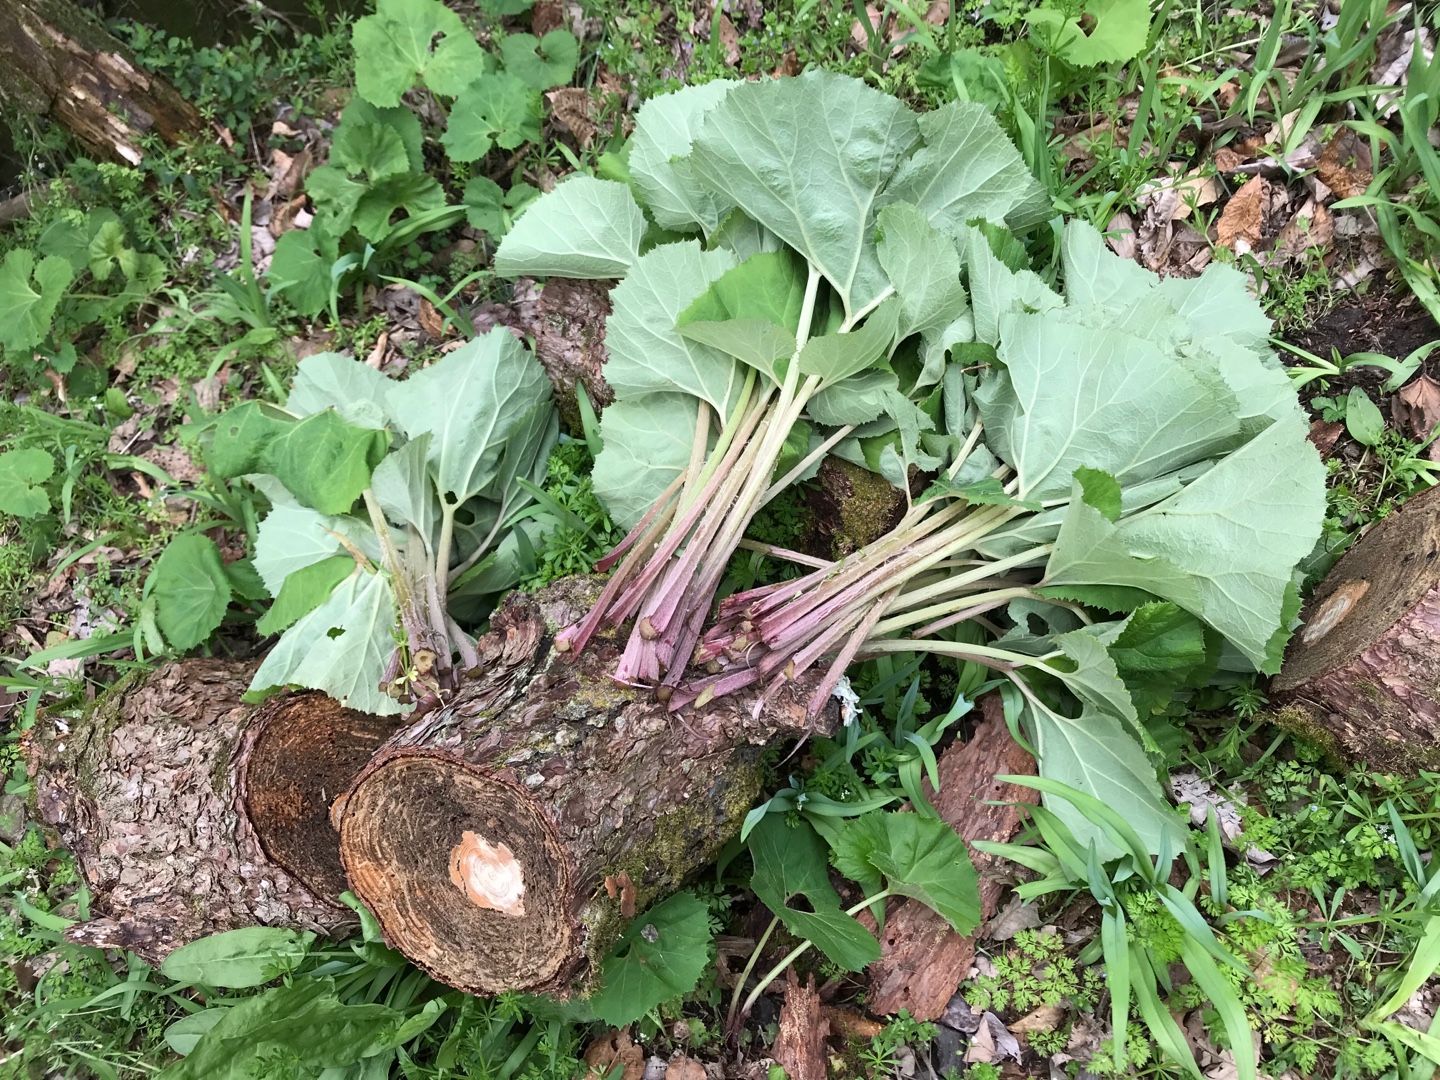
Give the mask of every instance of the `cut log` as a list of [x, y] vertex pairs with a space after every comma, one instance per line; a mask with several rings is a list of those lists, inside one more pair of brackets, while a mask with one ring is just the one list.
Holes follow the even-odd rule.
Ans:
[[812, 974], [802, 986], [792, 967], [786, 970], [785, 1000], [780, 1012], [777, 1035], [772, 1052], [776, 1063], [783, 1068], [788, 1080], [828, 1080], [826, 1045], [829, 1029]]
[[1413, 498], [1362, 536], [1334, 567], [1304, 609], [1301, 628], [1293, 638], [1284, 666], [1271, 685], [1279, 722], [1344, 757], [1362, 760], [1379, 770], [1410, 773], [1440, 767], [1440, 487]]
[[[699, 712], [671, 714], [651, 690], [618, 685], [610, 678], [620, 647], [610, 635], [598, 638], [579, 656], [553, 649], [553, 634], [589, 610], [600, 590], [595, 579], [565, 579], [536, 594], [512, 594], [492, 619], [492, 630], [476, 643], [481, 663], [453, 701], [396, 734], [360, 774], [339, 811], [342, 860], [353, 889], [378, 917], [388, 942], [437, 979], [467, 992], [491, 994], [510, 990], [564, 994], [588, 990], [596, 963], [616, 940], [626, 916], [679, 886], [689, 874], [713, 861], [761, 792], [761, 755], [766, 744], [811, 730], [805, 707], [814, 682], [789, 687], [760, 710], [752, 697], [724, 698]], [[832, 707], [818, 723], [827, 730], [839, 717]]]
[[337, 899], [346, 886], [327, 809], [398, 723], [343, 708], [321, 693], [304, 693], [274, 698], [257, 708], [240, 704], [254, 668], [250, 663], [192, 660], [164, 665], [148, 675], [132, 674], [109, 691], [73, 727], [57, 719], [41, 726], [29, 745], [39, 814], [75, 856], [100, 916], [67, 932], [77, 943], [133, 951], [154, 964], [181, 944], [212, 933], [261, 923], [333, 934], [353, 927], [354, 914]]
[[[1011, 738], [996, 695], [981, 700], [984, 717], [967, 743], [952, 745], [939, 759], [940, 791], [927, 793], [940, 816], [968, 842], [979, 840], [1007, 842], [1022, 824], [1023, 811], [1014, 804], [1037, 803], [1039, 794], [1030, 788], [995, 780], [998, 775], [1030, 775], [1035, 773], [1035, 760]], [[871, 988], [867, 1006], [877, 1015], [894, 1014], [905, 1008], [916, 1019], [931, 1021], [941, 1016], [959, 984], [967, 977], [975, 952], [974, 937], [956, 933], [936, 912], [915, 900], [906, 900], [889, 911], [881, 940], [882, 956], [868, 968]], [[1004, 861], [972, 850], [972, 858], [978, 873], [982, 922], [994, 916], [1005, 886], [996, 872]]]
[[62, 125], [91, 155], [136, 166], [142, 159], [144, 139], [154, 135], [170, 143], [201, 128], [201, 114], [164, 80], [140, 69], [130, 51], [93, 18], [68, 0], [5, 0], [0, 5], [0, 104], [6, 114], [44, 116]]

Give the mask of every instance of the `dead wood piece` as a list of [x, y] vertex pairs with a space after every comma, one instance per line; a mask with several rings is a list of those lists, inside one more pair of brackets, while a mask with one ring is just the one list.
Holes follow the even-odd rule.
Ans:
[[760, 790], [762, 749], [775, 739], [809, 731], [805, 705], [813, 684], [803, 681], [779, 694], [754, 716], [755, 698], [724, 698], [702, 711], [671, 714], [649, 689], [618, 685], [610, 677], [620, 646], [611, 636], [599, 638], [578, 657], [552, 649], [553, 634], [592, 606], [600, 587], [594, 579], [566, 579], [536, 594], [511, 594], [476, 647], [481, 660], [452, 702], [399, 732], [380, 750], [351, 787], [340, 814], [341, 854], [352, 887], [378, 917], [389, 943], [440, 981], [475, 994], [516, 990], [566, 993], [588, 988], [590, 971], [620, 933], [626, 910], [641, 910], [708, 863], [735, 833]]
[[353, 913], [337, 901], [345, 886], [335, 833], [326, 816], [329, 806], [396, 723], [343, 708], [321, 693], [283, 695], [255, 708], [240, 703], [254, 669], [253, 663], [192, 660], [166, 664], [146, 676], [134, 675], [114, 686], [73, 727], [56, 718], [41, 726], [30, 745], [39, 814], [76, 856], [100, 917], [72, 928], [67, 935], [82, 944], [133, 951], [155, 964], [176, 947], [207, 934], [254, 924], [294, 927], [329, 935], [354, 925]]
[[10, 115], [51, 116], [91, 153], [104, 159], [136, 166], [142, 159], [144, 139], [154, 135], [170, 143], [201, 128], [201, 114], [164, 80], [138, 68], [133, 54], [88, 14], [67, 0], [7, 0], [0, 4], [0, 103]]
[[[1000, 711], [998, 698], [992, 695], [981, 702], [984, 718], [968, 742], [951, 746], [939, 759], [940, 790], [930, 796], [937, 811], [968, 843], [979, 840], [1007, 842], [1023, 821], [1023, 811], [1010, 803], [1035, 803], [1039, 795], [1031, 789], [995, 780], [997, 775], [1033, 775], [1035, 760], [1012, 740]], [[868, 968], [871, 988], [868, 1005], [875, 1014], [893, 1014], [904, 1008], [919, 1020], [933, 1020], [942, 1015], [957, 986], [966, 977], [975, 953], [974, 937], [957, 934], [938, 913], [913, 900], [906, 900], [889, 912], [881, 941], [883, 955]], [[978, 852], [971, 852], [980, 879], [981, 923], [994, 915], [1005, 886], [996, 873], [999, 860]]]
[[579, 433], [581, 428], [576, 386], [582, 385], [597, 414], [614, 399], [601, 371], [605, 360], [605, 324], [611, 309], [609, 291], [614, 282], [574, 280], [558, 278], [547, 283], [540, 297], [535, 328], [535, 353], [550, 379], [563, 420], [572, 432]]
[[1272, 699], [1281, 707], [1276, 717], [1281, 723], [1343, 755], [1387, 771], [1411, 772], [1440, 766], [1440, 488], [1416, 496], [1361, 537], [1317, 589], [1302, 614], [1302, 626], [1292, 640], [1284, 666], [1272, 684]]
[[800, 985], [793, 968], [786, 970], [787, 983], [784, 1003], [780, 1013], [777, 1036], [772, 1052], [775, 1061], [783, 1068], [789, 1080], [826, 1080], [828, 1072], [826, 1061], [826, 1041], [829, 1031], [813, 976], [809, 976], [805, 985]]

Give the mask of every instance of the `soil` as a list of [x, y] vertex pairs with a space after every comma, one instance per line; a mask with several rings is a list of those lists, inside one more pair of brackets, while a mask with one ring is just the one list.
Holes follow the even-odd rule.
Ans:
[[[1322, 358], [1329, 358], [1333, 348], [1342, 356], [1364, 351], [1402, 358], [1416, 348], [1440, 337], [1440, 326], [1402, 283], [1390, 284], [1376, 281], [1368, 292], [1352, 293], [1306, 328], [1293, 334], [1290, 338], [1294, 344]], [[1353, 381], [1366, 385], [1377, 385], [1387, 377], [1377, 368], [1355, 368]], [[1440, 350], [1426, 362], [1426, 372], [1434, 375], [1440, 370]]]

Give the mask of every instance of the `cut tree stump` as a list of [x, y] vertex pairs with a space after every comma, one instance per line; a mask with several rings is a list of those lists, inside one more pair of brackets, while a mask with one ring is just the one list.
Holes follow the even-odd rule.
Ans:
[[166, 664], [147, 675], [134, 674], [114, 686], [73, 727], [54, 719], [40, 726], [29, 745], [39, 815], [71, 850], [92, 893], [98, 917], [66, 932], [76, 943], [133, 951], [154, 965], [180, 945], [211, 933], [258, 924], [336, 933], [355, 926], [354, 914], [337, 900], [346, 887], [328, 809], [398, 722], [343, 708], [321, 693], [301, 693], [274, 698], [259, 707], [240, 704], [255, 666], [251, 663], [193, 660]]
[[106, 160], [135, 165], [143, 160], [143, 140], [152, 135], [171, 143], [203, 127], [200, 113], [164, 80], [139, 68], [132, 53], [96, 20], [69, 0], [2, 0], [0, 10], [0, 110], [12, 116], [27, 114], [47, 117], [63, 126], [88, 152]]
[[1306, 606], [1283, 667], [1271, 684], [1279, 722], [1342, 756], [1363, 761], [1380, 770], [1410, 773], [1440, 766], [1440, 487], [1415, 496], [1361, 537], [1331, 571]]
[[[967, 743], [953, 745], [939, 758], [940, 791], [926, 791], [939, 815], [969, 843], [978, 840], [1005, 842], [1011, 839], [1023, 821], [1023, 812], [1016, 804], [1037, 803], [1039, 795], [1032, 789], [996, 780], [998, 775], [1033, 775], [1035, 760], [1012, 740], [1000, 709], [999, 696], [991, 694], [980, 702], [984, 718]], [[941, 1016], [959, 984], [967, 977], [976, 950], [973, 936], [957, 934], [934, 910], [914, 900], [905, 900], [889, 911], [881, 939], [882, 955], [867, 969], [870, 979], [869, 1010], [881, 1016], [905, 1009], [916, 1019], [930, 1021]], [[982, 924], [994, 915], [1005, 886], [994, 873], [1001, 860], [979, 852], [971, 852], [978, 875]]]
[[[801, 680], [754, 714], [754, 697], [721, 698], [702, 711], [670, 714], [651, 690], [617, 685], [610, 676], [620, 649], [612, 634], [598, 637], [578, 656], [553, 650], [553, 635], [587, 611], [600, 591], [598, 579], [565, 579], [536, 594], [511, 594], [477, 644], [480, 663], [452, 702], [397, 733], [358, 776], [339, 809], [342, 860], [353, 890], [378, 917], [388, 942], [435, 978], [466, 992], [492, 994], [510, 990], [564, 994], [588, 990], [596, 962], [613, 945], [626, 919], [715, 859], [762, 791], [761, 756], [767, 743], [812, 730], [805, 707], [814, 682]], [[818, 723], [827, 731], [839, 717], [833, 706]]]

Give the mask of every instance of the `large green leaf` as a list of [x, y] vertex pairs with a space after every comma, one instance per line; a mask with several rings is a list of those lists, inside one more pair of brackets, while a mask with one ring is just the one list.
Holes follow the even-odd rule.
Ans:
[[161, 974], [173, 981], [226, 989], [239, 989], [258, 986], [292, 970], [304, 958], [315, 934], [286, 928], [255, 926], [218, 933], [187, 943], [169, 954], [161, 964]]
[[995, 344], [999, 341], [1001, 321], [1006, 315], [1024, 311], [1047, 311], [1060, 307], [1064, 302], [1038, 275], [1027, 269], [1012, 270], [994, 254], [983, 233], [977, 229], [967, 227], [958, 231], [958, 241], [964, 258], [973, 311], [974, 335], [980, 341]]
[[677, 323], [679, 333], [688, 340], [711, 346], [762, 372], [773, 382], [782, 384], [788, 363], [795, 353], [808, 276], [802, 262], [790, 251], [758, 252], [728, 270], [682, 312]]
[[368, 555], [378, 556], [378, 541], [369, 527], [357, 519], [323, 515], [312, 509], [291, 503], [276, 505], [261, 522], [257, 532], [254, 559], [254, 567], [272, 596], [278, 596], [286, 578], [298, 570], [342, 552], [341, 536], [355, 544]]
[[690, 892], [679, 892], [635, 917], [602, 967], [600, 988], [588, 1001], [596, 1016], [611, 1026], [622, 1027], [641, 1018], [655, 1008], [694, 989], [708, 962], [711, 936], [707, 907]]
[[538, 39], [533, 35], [524, 33], [508, 34], [500, 40], [500, 50], [505, 72], [533, 90], [542, 91], [568, 83], [574, 74], [579, 54], [579, 46], [576, 39], [569, 31], [557, 28], [551, 30]]
[[509, 277], [524, 275], [586, 279], [606, 279], [624, 276], [636, 260], [646, 226], [644, 215], [625, 184], [574, 174], [528, 206], [499, 245], [494, 262], [496, 274]]
[[685, 393], [651, 394], [636, 400], [618, 400], [606, 408], [601, 418], [600, 430], [604, 445], [591, 471], [594, 491], [617, 526], [627, 530], [640, 520], [658, 497], [690, 461], [698, 415], [699, 399]]
[[1147, 715], [1167, 705], [1179, 688], [1193, 684], [1198, 673], [1212, 668], [1202, 625], [1195, 616], [1168, 602], [1149, 602], [1141, 605], [1129, 616], [1109, 646], [1109, 651], [1140, 715]]
[[327, 514], [339, 514], [349, 510], [369, 483], [374, 468], [384, 456], [389, 442], [386, 431], [358, 427], [348, 423], [334, 410], [326, 410], [289, 425], [263, 447], [262, 470], [274, 474], [301, 503]]
[[250, 690], [257, 693], [291, 685], [324, 691], [344, 706], [381, 715], [394, 715], [406, 711], [406, 707], [379, 689], [387, 662], [397, 646], [398, 615], [391, 588], [385, 575], [356, 570], [330, 594], [323, 604], [289, 628], [274, 645], [252, 680]]
[[540, 98], [538, 92], [512, 74], [484, 74], [459, 96], [451, 109], [442, 142], [448, 157], [455, 161], [472, 162], [483, 157], [495, 146], [511, 151], [527, 142], [538, 142], [540, 138]]
[[33, 254], [26, 248], [13, 248], [0, 266], [0, 345], [7, 349], [26, 350], [37, 346], [46, 338], [58, 303], [75, 275], [66, 259], [53, 255], [42, 258], [37, 265]]
[[[762, 818], [747, 838], [754, 866], [750, 885], [755, 894], [793, 934], [811, 941], [837, 966], [856, 972], [879, 957], [879, 944], [856, 919], [841, 910], [839, 898], [828, 879], [825, 846], [810, 825], [802, 821], [792, 827], [783, 815], [771, 814]], [[793, 908], [788, 903], [797, 896], [803, 897], [811, 910]]]
[[993, 450], [1017, 470], [1022, 498], [1055, 499], [1068, 495], [1075, 469], [1084, 466], [1109, 472], [1123, 487], [1161, 475], [1220, 452], [1239, 440], [1234, 404], [1221, 386], [1205, 385], [1172, 356], [1145, 339], [1063, 318], [1057, 313], [1007, 315], [1002, 319], [999, 355], [1004, 371], [985, 381], [975, 396]]
[[388, 519], [398, 524], [413, 526], [422, 543], [428, 547], [436, 533], [442, 514], [437, 491], [430, 467], [432, 435], [427, 432], [407, 442], [401, 449], [392, 452], [382, 461], [373, 474], [371, 487], [377, 501]]
[[358, 122], [341, 122], [331, 143], [330, 162], [343, 167], [348, 174], [360, 174], [371, 182], [411, 171], [408, 152], [400, 133], [388, 125], [376, 121]]
[[851, 78], [813, 70], [796, 78], [748, 82], [734, 88], [708, 112], [689, 154], [695, 174], [708, 187], [787, 242], [823, 274], [840, 295], [847, 312], [855, 315], [869, 307], [888, 287], [874, 247], [875, 215], [879, 194], [898, 164], [914, 150], [920, 138], [915, 115], [899, 101]]
[[[1064, 783], [1107, 804], [1128, 821], [1153, 854], [1166, 845], [1173, 853], [1185, 843], [1185, 830], [1163, 797], [1153, 767], [1136, 739], [1121, 719], [1088, 705], [1074, 719], [1046, 708], [1032, 708], [1027, 712], [1033, 726], [1040, 776]], [[1103, 861], [1126, 853], [1110, 837], [1109, 833], [1065, 800], [1046, 798], [1046, 806], [1067, 825], [1082, 845], [1094, 843]]]
[[[388, 177], [369, 187], [358, 199], [354, 208], [353, 225], [363, 238], [378, 244], [391, 234], [396, 224], [395, 215], [402, 211], [410, 219], [445, 207], [446, 201], [443, 189], [432, 176], [407, 172]], [[457, 208], [454, 219], [458, 221], [464, 215]]]
[[1276, 665], [1268, 647], [1281, 625], [1293, 568], [1312, 548], [1319, 534], [1324, 508], [1324, 469], [1299, 417], [1277, 422], [1170, 497], [1113, 525], [1078, 499], [1072, 499], [1046, 570], [1046, 585], [1115, 585], [1140, 587], [1193, 613], [1229, 639], [1258, 669], [1269, 670]]
[[950, 325], [966, 312], [966, 294], [960, 283], [960, 259], [954, 240], [938, 232], [915, 206], [907, 203], [897, 203], [884, 208], [877, 216], [881, 233], [877, 248], [879, 259], [900, 300], [901, 313], [899, 336], [938, 330]]
[[1054, 212], [1045, 190], [1034, 178], [988, 108], [974, 102], [955, 101], [920, 116], [918, 123], [925, 146], [907, 158], [885, 190], [883, 202], [912, 202], [927, 219], [952, 231], [978, 218], [1005, 223], [1018, 230], [1048, 219]]
[[220, 624], [228, 607], [231, 596], [231, 587], [215, 543], [199, 533], [183, 533], [172, 539], [156, 562], [149, 583], [156, 606], [156, 622], [168, 643], [176, 650], [184, 651], [203, 643]]
[[49, 495], [40, 485], [51, 476], [54, 470], [54, 460], [50, 454], [40, 449], [26, 448], [0, 452], [0, 513], [22, 518], [34, 518], [47, 512], [50, 507]]
[[277, 634], [318, 608], [329, 596], [356, 568], [355, 560], [348, 554], [330, 556], [296, 570], [285, 577], [271, 607], [255, 624], [257, 632], [263, 635]]
[[1146, 0], [1086, 0], [1073, 14], [1056, 7], [1040, 6], [1026, 13], [1025, 19], [1046, 42], [1047, 47], [1068, 63], [1085, 68], [1133, 59], [1144, 49], [1150, 26], [1150, 10]]
[[[495, 328], [392, 387], [388, 399], [390, 411], [400, 429], [411, 439], [430, 433], [429, 459], [439, 492], [458, 504], [479, 495], [502, 502], [518, 473], [530, 479], [529, 467], [541, 452], [548, 452], [547, 435], [553, 443], [551, 388], [543, 369], [518, 339], [502, 326]], [[537, 412], [546, 423], [536, 424]]]
[[687, 156], [706, 113], [736, 84], [730, 80], [717, 80], [648, 99], [636, 114], [634, 132], [629, 144], [629, 167], [632, 180], [657, 224], [672, 231], [692, 232], [699, 228], [708, 235], [714, 232], [728, 207], [726, 200], [698, 181]]
[[845, 333], [831, 333], [810, 338], [798, 354], [797, 363], [802, 374], [819, 376], [823, 386], [832, 386], [864, 371], [888, 355], [895, 342], [901, 305], [898, 299], [892, 297], [880, 305], [857, 330]]
[[741, 374], [732, 356], [683, 337], [676, 324], [689, 305], [736, 265], [734, 257], [725, 250], [706, 252], [693, 240], [658, 246], [639, 258], [625, 279], [611, 293], [613, 310], [606, 322], [606, 380], [621, 400], [631, 400], [648, 394], [684, 391], [710, 404], [720, 416], [727, 416], [741, 383]]
[[911, 813], [872, 812], [845, 821], [831, 840], [840, 867], [842, 859], [854, 864], [865, 864], [878, 872], [891, 892], [916, 899], [941, 915], [960, 934], [969, 934], [981, 921], [977, 876], [963, 841], [947, 823], [935, 817]]
[[307, 357], [300, 362], [285, 405], [286, 411], [302, 418], [333, 408], [345, 419], [363, 426], [380, 427], [386, 422], [386, 399], [393, 382], [360, 359], [331, 352], [321, 352]]
[[338, 257], [338, 241], [324, 228], [313, 226], [306, 230], [292, 229], [279, 238], [266, 273], [266, 279], [274, 290], [283, 296], [302, 315], [313, 316], [324, 310], [336, 286], [331, 270]]
[[353, 39], [357, 93], [371, 104], [384, 107], [398, 105], [404, 93], [419, 82], [438, 95], [455, 96], [488, 67], [488, 57], [459, 17], [438, 0], [378, 0], [376, 13], [359, 19], [354, 26]]

